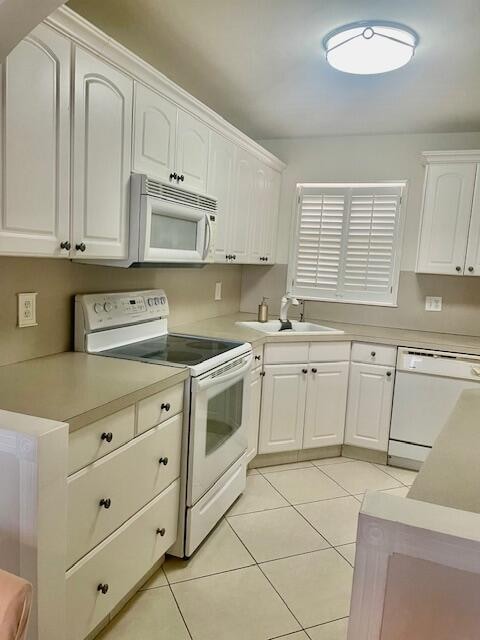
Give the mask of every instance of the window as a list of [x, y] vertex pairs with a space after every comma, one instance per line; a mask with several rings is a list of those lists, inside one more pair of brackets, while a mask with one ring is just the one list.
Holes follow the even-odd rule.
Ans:
[[406, 186], [405, 182], [389, 183], [347, 184], [297, 184], [298, 198], [295, 240], [290, 259], [289, 276], [290, 290], [297, 297], [304, 299], [395, 306], [398, 283], [401, 237], [401, 214], [402, 196]]

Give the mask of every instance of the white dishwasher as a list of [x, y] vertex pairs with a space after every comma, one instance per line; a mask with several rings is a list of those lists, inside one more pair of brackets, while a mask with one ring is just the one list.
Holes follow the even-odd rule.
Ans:
[[480, 357], [454, 353], [426, 350], [398, 348], [397, 367], [388, 454], [390, 464], [401, 464], [417, 469], [426, 458], [437, 436], [443, 428], [461, 393], [465, 389], [480, 388]]

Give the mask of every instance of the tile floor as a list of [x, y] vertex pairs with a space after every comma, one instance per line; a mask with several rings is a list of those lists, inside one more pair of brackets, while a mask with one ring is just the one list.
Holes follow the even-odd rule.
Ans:
[[102, 633], [101, 640], [271, 640], [275, 638], [286, 640], [346, 640], [358, 513], [364, 493], [375, 489], [404, 496], [417, 474], [412, 472], [343, 458], [279, 465], [249, 471], [246, 490], [189, 561], [170, 558]]

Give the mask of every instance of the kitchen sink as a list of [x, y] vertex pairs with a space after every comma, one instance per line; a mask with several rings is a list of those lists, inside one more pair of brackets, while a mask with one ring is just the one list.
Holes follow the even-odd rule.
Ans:
[[280, 331], [281, 324], [279, 320], [273, 320], [263, 323], [256, 321], [238, 321], [236, 325], [256, 330], [266, 334], [284, 336], [290, 335], [293, 333], [317, 335], [318, 334], [343, 334], [344, 331], [317, 324], [308, 322], [292, 321], [292, 329], [288, 330]]

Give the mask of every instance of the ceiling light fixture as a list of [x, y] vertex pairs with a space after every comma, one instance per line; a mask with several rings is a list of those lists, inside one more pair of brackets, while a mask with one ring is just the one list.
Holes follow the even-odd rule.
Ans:
[[415, 31], [404, 25], [390, 22], [372, 20], [353, 23], [340, 27], [327, 34], [323, 41], [328, 63], [337, 70], [352, 74], [371, 75], [384, 73], [405, 66], [412, 58], [418, 44], [419, 38]]

